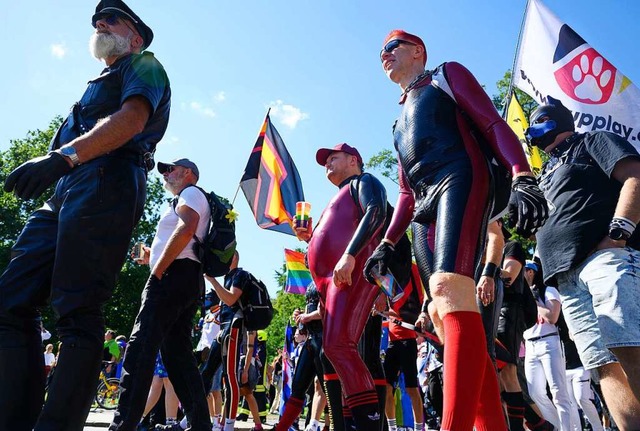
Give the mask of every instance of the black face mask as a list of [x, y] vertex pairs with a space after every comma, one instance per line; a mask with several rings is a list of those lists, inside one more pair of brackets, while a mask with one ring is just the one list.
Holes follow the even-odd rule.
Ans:
[[[531, 126], [525, 131], [525, 135], [531, 144], [544, 150], [552, 144], [560, 133], [569, 131], [573, 132], [575, 129], [573, 115], [560, 101], [550, 96], [547, 98], [548, 104], [539, 106], [530, 116], [530, 122]], [[544, 122], [539, 121], [544, 117], [548, 119]]]

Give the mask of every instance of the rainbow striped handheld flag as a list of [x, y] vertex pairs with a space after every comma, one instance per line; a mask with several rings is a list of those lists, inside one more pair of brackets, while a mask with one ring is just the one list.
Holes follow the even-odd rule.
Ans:
[[304, 253], [288, 249], [284, 249], [285, 253], [285, 260], [287, 272], [285, 287], [285, 291], [288, 293], [299, 294], [305, 294], [307, 288], [312, 281], [311, 275], [305, 264], [305, 257]]

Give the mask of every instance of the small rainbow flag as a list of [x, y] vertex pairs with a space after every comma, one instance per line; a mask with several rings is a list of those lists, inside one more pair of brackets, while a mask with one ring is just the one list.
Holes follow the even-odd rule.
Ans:
[[305, 264], [305, 257], [304, 253], [288, 249], [284, 249], [285, 253], [285, 260], [287, 271], [285, 290], [287, 293], [300, 294], [305, 294], [307, 288], [312, 281], [312, 278], [310, 272]]

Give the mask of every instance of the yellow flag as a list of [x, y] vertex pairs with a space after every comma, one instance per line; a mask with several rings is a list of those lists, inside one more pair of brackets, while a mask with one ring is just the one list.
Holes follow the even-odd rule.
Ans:
[[524, 132], [528, 127], [528, 123], [521, 106], [513, 94], [509, 104], [506, 121], [521, 142], [528, 161], [533, 173], [537, 176], [541, 170], [542, 164], [542, 159], [538, 147], [530, 147], [527, 143]]

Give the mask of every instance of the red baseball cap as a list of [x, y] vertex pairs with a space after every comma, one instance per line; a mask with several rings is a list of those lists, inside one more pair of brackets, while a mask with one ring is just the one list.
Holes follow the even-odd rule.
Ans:
[[330, 149], [328, 148], [322, 148], [317, 151], [316, 156], [316, 160], [319, 165], [324, 166], [330, 154], [336, 152], [344, 152], [351, 155], [355, 156], [360, 164], [364, 164], [361, 156], [357, 149], [345, 143], [340, 143]]
[[396, 29], [391, 31], [386, 37], [383, 43], [383, 47], [390, 41], [397, 39], [401, 40], [417, 45], [422, 46], [424, 51], [424, 56], [423, 63], [426, 64], [427, 56], [427, 52], [426, 47], [422, 39], [415, 35], [406, 32], [400, 29]]

